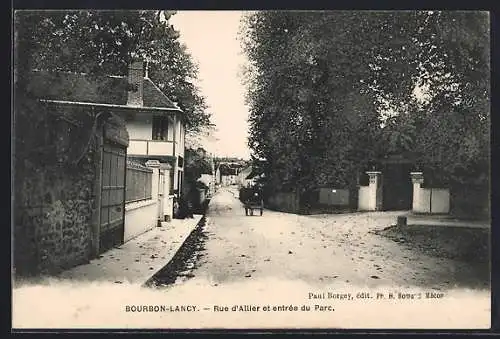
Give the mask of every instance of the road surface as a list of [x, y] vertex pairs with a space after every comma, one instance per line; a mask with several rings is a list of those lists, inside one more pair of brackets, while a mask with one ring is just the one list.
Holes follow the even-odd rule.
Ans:
[[212, 198], [207, 215], [205, 250], [190, 275], [197, 279], [203, 279], [219, 285], [231, 282], [265, 278], [289, 280], [300, 280], [312, 285], [327, 285], [333, 282], [340, 282], [353, 286], [374, 287], [382, 285], [388, 285], [406, 288], [417, 287], [441, 290], [455, 287], [478, 288], [486, 288], [489, 284], [484, 274], [484, 268], [444, 258], [438, 258], [430, 256], [371, 232], [394, 224], [398, 212], [379, 212], [308, 216], [303, 216], [273, 211], [265, 210], [264, 215], [245, 216], [244, 209], [237, 197], [237, 190], [233, 188], [223, 188]]
[[112, 283], [85, 283], [76, 281], [71, 284], [56, 283], [29, 287], [15, 291], [14, 327], [43, 328], [231, 328], [404, 328], [444, 329], [490, 328], [491, 298], [483, 268], [454, 260], [437, 258], [370, 232], [393, 224], [397, 213], [358, 213], [331, 215], [303, 216], [265, 210], [263, 216], [246, 216], [234, 189], [222, 189], [211, 200], [205, 225], [195, 233], [203, 246], [186, 260], [180, 260], [182, 274], [172, 283], [154, 288]]

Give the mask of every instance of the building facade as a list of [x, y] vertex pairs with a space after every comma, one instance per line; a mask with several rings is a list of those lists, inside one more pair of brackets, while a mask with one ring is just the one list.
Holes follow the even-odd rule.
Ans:
[[42, 147], [45, 153], [40, 161], [16, 162], [16, 187], [19, 193], [15, 198], [14, 258], [16, 270], [25, 274], [35, 274], [55, 272], [83, 263], [116, 246], [166, 221], [173, 216], [173, 194], [182, 190], [183, 174], [185, 125], [182, 111], [148, 78], [141, 61], [130, 64], [127, 76], [92, 76], [80, 73], [32, 71], [29, 86], [33, 99], [39, 104], [38, 113], [46, 110], [46, 130], [35, 137], [29, 129], [29, 121], [17, 125], [15, 134], [23, 134], [25, 143], [29, 142]]

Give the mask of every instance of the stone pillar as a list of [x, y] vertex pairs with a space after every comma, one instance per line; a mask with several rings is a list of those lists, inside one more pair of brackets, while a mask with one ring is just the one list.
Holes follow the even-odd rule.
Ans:
[[163, 204], [163, 208], [164, 220], [166, 221], [170, 221], [173, 217], [173, 199], [170, 195], [170, 174], [172, 170], [172, 168], [170, 165], [165, 163], [161, 163], [160, 165], [160, 169], [165, 171], [164, 172], [164, 176], [165, 182], [163, 200], [164, 200]]
[[159, 174], [160, 166], [160, 162], [157, 160], [148, 160], [145, 164], [148, 168], [152, 169], [153, 173], [152, 174], [152, 199], [157, 201], [158, 197]]
[[148, 168], [152, 169], [152, 185], [151, 196], [152, 200], [156, 202], [156, 206], [157, 214], [156, 218], [157, 220], [157, 225], [160, 226], [161, 224], [161, 219], [159, 209], [161, 208], [161, 204], [159, 200], [159, 186], [160, 166], [160, 162], [157, 160], [148, 160], [145, 164]]
[[376, 211], [381, 209], [382, 198], [380, 186], [381, 182], [380, 181], [381, 175], [381, 171], [368, 171], [366, 172], [369, 176], [369, 181], [368, 192], [369, 196], [367, 209], [371, 211]]
[[413, 192], [412, 211], [415, 212], [425, 212], [422, 205], [421, 186], [422, 185], [424, 181], [423, 172], [412, 172], [410, 173], [413, 185]]

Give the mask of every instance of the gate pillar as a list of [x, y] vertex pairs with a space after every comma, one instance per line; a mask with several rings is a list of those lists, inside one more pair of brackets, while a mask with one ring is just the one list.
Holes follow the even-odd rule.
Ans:
[[424, 181], [423, 172], [412, 172], [410, 173], [413, 185], [413, 192], [412, 211], [415, 212], [424, 212], [424, 209], [422, 207], [421, 185], [422, 185]]
[[159, 200], [161, 199], [160, 194], [160, 190], [159, 186], [160, 180], [160, 162], [157, 160], [148, 160], [145, 164], [145, 166], [149, 168], [153, 171], [152, 176], [152, 191], [151, 189], [152, 194], [151, 198], [155, 201], [156, 201], [157, 207], [157, 223], [160, 225], [162, 219], [159, 214], [160, 214], [161, 205]]
[[377, 211], [382, 209], [382, 200], [381, 171], [368, 171], [366, 172], [369, 176], [368, 196], [367, 205], [367, 210], [372, 211]]

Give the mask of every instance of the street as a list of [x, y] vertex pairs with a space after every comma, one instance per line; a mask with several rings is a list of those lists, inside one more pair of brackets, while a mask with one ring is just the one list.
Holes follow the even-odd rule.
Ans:
[[487, 264], [478, 265], [426, 255], [408, 245], [395, 242], [369, 231], [384, 228], [394, 222], [397, 212], [380, 212], [303, 216], [265, 210], [263, 216], [246, 216], [235, 189], [223, 188], [211, 198], [204, 226], [192, 233], [177, 264], [173, 265], [175, 274], [161, 284], [148, 287], [115, 282], [53, 281], [14, 290], [16, 324], [27, 327], [156, 328], [434, 328], [489, 328], [491, 308]]
[[127, 11], [93, 10], [44, 11], [27, 9], [15, 13], [16, 80], [13, 89], [14, 116], [12, 210], [11, 268], [13, 328], [128, 328], [203, 329], [240, 328], [465, 329], [490, 328], [498, 303], [491, 298], [492, 248], [490, 144], [491, 19], [488, 11], [397, 10], [379, 11], [296, 11], [282, 10], [180, 11], [156, 9]]
[[487, 288], [489, 284], [487, 273], [489, 268], [454, 260], [426, 255], [411, 247], [403, 245], [371, 232], [394, 224], [398, 212], [380, 212], [303, 216], [265, 210], [263, 216], [245, 216], [243, 206], [237, 198], [237, 188], [221, 188], [212, 199], [209, 206], [204, 232], [207, 238], [204, 251], [198, 254], [198, 261], [188, 275], [194, 281], [208, 281], [215, 286], [238, 282], [250, 282], [262, 279], [276, 279], [282, 281], [300, 280], [308, 285], [321, 288], [336, 283], [353, 287], [363, 287], [392, 286], [400, 288], [426, 288], [436, 290], [444, 290], [452, 288]]

